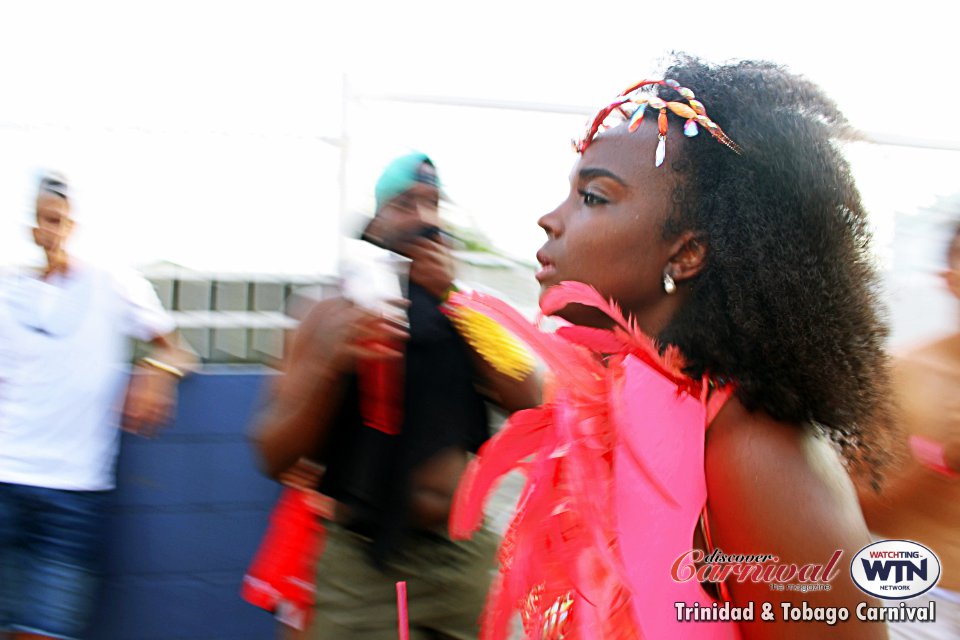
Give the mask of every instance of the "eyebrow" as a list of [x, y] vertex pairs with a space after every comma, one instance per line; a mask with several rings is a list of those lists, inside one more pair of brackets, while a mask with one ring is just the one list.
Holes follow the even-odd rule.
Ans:
[[606, 169], [600, 168], [588, 168], [590, 167], [579, 170], [579, 179], [582, 181], [588, 181], [595, 178], [607, 178], [612, 180], [625, 187], [628, 186], [624, 180], [614, 173]]

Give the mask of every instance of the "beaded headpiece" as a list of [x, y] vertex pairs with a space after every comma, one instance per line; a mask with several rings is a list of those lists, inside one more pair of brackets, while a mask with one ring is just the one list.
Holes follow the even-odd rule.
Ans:
[[[713, 137], [738, 154], [742, 151], [707, 114], [703, 104], [695, 99], [695, 95], [690, 89], [681, 86], [675, 80], [665, 79], [661, 80], [644, 80], [633, 85], [624, 91], [611, 103], [599, 111], [592, 121], [583, 138], [574, 142], [576, 151], [582, 154], [593, 141], [609, 115], [617, 110], [629, 121], [628, 129], [631, 133], [638, 128], [643, 119], [647, 106], [659, 110], [658, 121], [658, 143], [655, 163], [658, 168], [663, 162], [665, 155], [665, 145], [668, 128], [667, 109], [685, 119], [684, 133], [688, 138], [698, 135], [698, 124], [704, 127]], [[658, 85], [671, 88], [688, 102], [665, 101], [656, 95], [642, 90], [649, 85]], [[627, 105], [637, 105], [632, 113], [627, 112]]]

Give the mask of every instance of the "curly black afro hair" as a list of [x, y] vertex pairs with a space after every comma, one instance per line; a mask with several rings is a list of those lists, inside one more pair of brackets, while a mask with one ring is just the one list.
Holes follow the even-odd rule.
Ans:
[[[696, 378], [704, 374], [736, 380], [739, 400], [750, 410], [762, 409], [778, 420], [815, 426], [838, 444], [846, 459], [874, 469], [885, 457], [877, 438], [889, 424], [888, 358], [883, 347], [887, 333], [880, 309], [878, 279], [874, 269], [867, 218], [848, 165], [834, 139], [851, 131], [834, 103], [816, 85], [771, 63], [750, 61], [716, 67], [681, 54], [663, 74], [696, 92], [710, 115], [743, 150], [739, 155], [704, 133], [687, 140], [668, 162], [685, 177], [675, 210], [663, 229], [667, 238], [687, 229], [696, 231], [709, 248], [705, 267], [692, 283], [688, 301], [659, 336], [661, 343], [677, 345], [688, 361], [688, 373]], [[659, 96], [667, 100], [679, 99], [671, 89], [658, 87]]]

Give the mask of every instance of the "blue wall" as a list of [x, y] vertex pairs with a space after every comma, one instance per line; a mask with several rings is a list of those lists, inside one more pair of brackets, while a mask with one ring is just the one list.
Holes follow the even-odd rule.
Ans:
[[249, 605], [238, 596], [242, 576], [259, 543], [280, 487], [259, 473], [246, 435], [252, 415], [262, 400], [262, 386], [271, 374], [261, 367], [210, 367], [182, 382], [176, 421], [153, 440], [124, 435], [118, 467], [118, 490], [109, 533], [108, 572], [93, 638], [97, 640], [219, 640], [269, 639], [276, 637], [273, 619], [267, 612]]

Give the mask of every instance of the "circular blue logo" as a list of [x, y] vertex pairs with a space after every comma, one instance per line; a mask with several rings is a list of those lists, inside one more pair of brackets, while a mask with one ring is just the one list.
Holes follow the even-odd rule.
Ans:
[[916, 542], [905, 540], [883, 540], [865, 546], [852, 559], [850, 568], [852, 580], [863, 592], [876, 597], [889, 600], [909, 599], [919, 596], [935, 586], [939, 579], [941, 571], [941, 562], [932, 550]]

